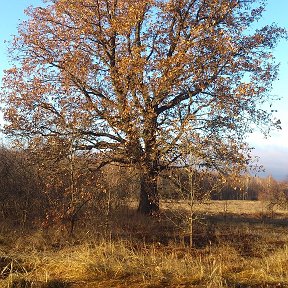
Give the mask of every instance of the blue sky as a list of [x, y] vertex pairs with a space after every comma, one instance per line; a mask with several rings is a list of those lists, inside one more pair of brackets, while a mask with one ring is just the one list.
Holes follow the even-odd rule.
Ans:
[[[274, 83], [271, 94], [281, 97], [281, 100], [273, 103], [273, 108], [278, 111], [275, 116], [281, 120], [282, 124], [282, 130], [278, 131], [272, 132], [270, 138], [266, 139], [259, 133], [254, 133], [250, 138], [251, 145], [255, 147], [254, 154], [260, 156], [260, 163], [264, 165], [266, 169], [266, 172], [260, 175], [271, 175], [276, 178], [288, 180], [288, 91], [287, 87], [288, 77], [288, 41], [282, 40], [273, 52], [273, 53], [276, 58], [276, 62], [280, 62], [280, 68], [278, 78]], [[287, 15], [288, 7], [288, 0], [268, 0], [265, 13], [263, 14], [263, 18], [259, 21], [259, 25], [263, 25], [270, 24], [274, 22], [280, 26], [285, 27], [288, 31], [288, 19]]]
[[[249, 142], [254, 148], [254, 154], [260, 156], [260, 164], [264, 165], [266, 169], [265, 173], [260, 174], [260, 176], [272, 175], [276, 179], [284, 179], [288, 180], [288, 91], [287, 87], [288, 77], [288, 42], [283, 40], [273, 52], [276, 58], [276, 61], [280, 63], [279, 79], [274, 84], [271, 94], [281, 97], [280, 101], [274, 103], [273, 108], [278, 111], [276, 117], [280, 119], [282, 123], [282, 130], [278, 131], [272, 132], [270, 138], [266, 139], [259, 133], [255, 133], [249, 137]], [[42, 0], [2, 0], [0, 6], [0, 80], [3, 75], [3, 70], [9, 67], [7, 45], [4, 41], [11, 39], [13, 35], [17, 34], [17, 26], [25, 18], [24, 9], [31, 5], [37, 6], [42, 4]], [[262, 18], [259, 22], [259, 25], [263, 25], [270, 24], [274, 22], [288, 30], [288, 18], [287, 14], [288, 8], [288, 0], [268, 0], [266, 10]]]

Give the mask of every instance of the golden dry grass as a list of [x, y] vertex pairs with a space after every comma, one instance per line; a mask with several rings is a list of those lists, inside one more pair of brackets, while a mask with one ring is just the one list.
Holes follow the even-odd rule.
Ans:
[[[201, 213], [209, 215], [217, 215], [225, 213], [233, 215], [251, 216], [255, 218], [262, 216], [270, 216], [271, 210], [270, 205], [269, 207], [270, 202], [260, 201], [254, 201], [246, 200], [242, 201], [238, 200], [215, 200], [211, 201], [207, 201], [195, 204], [195, 212]], [[184, 200], [178, 201], [162, 201], [161, 205], [163, 209], [175, 209], [173, 210], [183, 209], [188, 211], [190, 208]], [[283, 217], [288, 217], [288, 211], [276, 205], [273, 209], [274, 214]]]
[[[126, 218], [114, 222], [119, 226], [122, 220], [123, 228], [118, 227], [119, 234], [113, 238], [115, 229], [111, 228], [109, 239], [103, 239], [96, 238], [95, 233], [77, 235], [73, 238], [63, 238], [60, 246], [58, 234], [56, 241], [55, 232], [38, 231], [31, 235], [19, 235], [13, 234], [0, 236], [0, 287], [31, 287], [54, 288], [65, 287], [69, 288], [116, 287], [164, 287], [233, 287], [237, 288], [254, 287], [288, 287], [288, 246], [287, 225], [283, 222], [271, 221], [267, 223], [257, 214], [263, 213], [262, 207], [263, 203], [248, 201], [228, 201], [228, 210], [233, 216], [223, 219], [223, 202], [218, 201], [199, 205], [198, 212], [209, 214], [208, 218], [195, 223], [195, 246], [191, 249], [186, 245], [183, 231], [177, 227], [166, 241], [169, 234], [165, 228], [172, 228], [166, 218], [151, 221], [136, 214], [128, 214]], [[162, 203], [163, 207], [173, 205], [174, 211], [182, 211], [188, 208], [183, 203]], [[174, 224], [184, 225], [175, 218]], [[284, 220], [285, 213], [278, 210]], [[149, 234], [154, 233], [154, 237], [146, 238]], [[176, 231], [180, 236], [175, 235]]]

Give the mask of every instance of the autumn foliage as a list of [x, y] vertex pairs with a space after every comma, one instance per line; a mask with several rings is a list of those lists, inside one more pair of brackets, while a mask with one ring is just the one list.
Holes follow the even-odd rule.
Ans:
[[5, 73], [2, 100], [5, 104], [6, 133], [14, 137], [31, 152], [54, 151], [59, 159], [75, 157], [85, 154], [86, 162], [81, 164], [91, 172], [110, 163], [133, 167], [139, 171], [140, 195], [139, 212], [150, 214], [159, 211], [159, 195], [157, 187], [157, 178], [161, 172], [172, 166], [179, 166], [180, 159], [187, 159], [188, 153], [201, 169], [217, 170], [224, 174], [237, 173], [246, 168], [250, 158], [245, 136], [256, 126], [267, 127], [273, 124], [271, 114], [260, 109], [258, 105], [269, 100], [269, 89], [278, 72], [270, 51], [284, 34], [284, 30], [273, 25], [254, 30], [253, 25], [265, 8], [255, 1], [229, 0], [144, 0], [50, 0], [44, 8], [27, 8], [28, 21], [21, 24], [10, 49], [15, 65]]

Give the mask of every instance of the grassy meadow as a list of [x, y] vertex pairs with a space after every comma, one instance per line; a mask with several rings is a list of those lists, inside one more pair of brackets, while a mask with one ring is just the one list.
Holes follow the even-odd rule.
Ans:
[[0, 287], [22, 288], [27, 287], [55, 288], [130, 287], [162, 288], [167, 287], [233, 287], [238, 288], [253, 287], [288, 287], [288, 237], [287, 232], [288, 212], [275, 207], [269, 207], [265, 202], [257, 201], [211, 201], [193, 206], [192, 215], [189, 205], [183, 201], [161, 201], [162, 212], [158, 217], [152, 218], [139, 215], [133, 207], [123, 209], [116, 212], [104, 221], [97, 221], [96, 217], [89, 222], [77, 223], [75, 233], [71, 236], [64, 227], [25, 232], [8, 230], [3, 224], [0, 233]]

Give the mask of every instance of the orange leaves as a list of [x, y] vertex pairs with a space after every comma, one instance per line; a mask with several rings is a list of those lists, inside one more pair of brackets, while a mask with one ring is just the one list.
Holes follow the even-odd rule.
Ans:
[[124, 1], [119, 1], [118, 5], [115, 10], [111, 17], [111, 21], [110, 23], [112, 31], [116, 31], [117, 34], [124, 35], [130, 34], [133, 29], [138, 25], [138, 23], [143, 21], [144, 19], [147, 7], [152, 1], [143, 1], [128, 0]]
[[61, 66], [61, 71], [63, 75], [64, 87], [68, 88], [71, 84], [71, 74], [76, 80], [86, 82], [87, 80], [88, 75], [90, 72], [92, 68], [92, 63], [91, 59], [87, 54], [82, 51], [79, 51], [75, 50], [77, 51], [72, 51], [68, 52], [62, 56], [62, 59], [60, 60]]
[[[52, 135], [65, 139], [77, 135], [78, 147], [101, 151], [106, 156], [124, 162], [129, 143], [138, 143], [137, 153], [130, 152], [129, 158], [136, 162], [151, 158], [161, 158], [165, 165], [183, 153], [184, 138], [189, 134], [191, 143], [196, 143], [192, 153], [207, 157], [211, 155], [221, 161], [237, 161], [232, 152], [236, 149], [231, 143], [233, 137], [240, 143], [250, 126], [240, 122], [268, 123], [264, 114], [257, 113], [257, 102], [264, 100], [278, 69], [271, 61], [270, 49], [284, 33], [279, 27], [269, 26], [249, 34], [245, 31], [262, 10], [249, 11], [249, 2], [213, 0], [182, 1], [168, 0], [60, 0], [52, 1], [49, 7], [28, 10], [29, 20], [22, 24], [11, 49], [17, 67], [6, 71], [2, 99], [5, 104], [5, 116], [10, 124], [10, 131], [25, 135], [46, 137]], [[103, 132], [113, 137], [103, 141]]]

